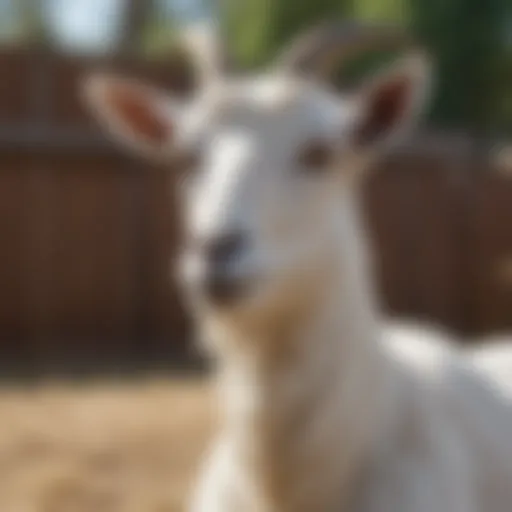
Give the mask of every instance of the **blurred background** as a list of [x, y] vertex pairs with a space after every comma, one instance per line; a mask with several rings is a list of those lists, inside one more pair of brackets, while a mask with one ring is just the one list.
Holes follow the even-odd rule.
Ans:
[[[271, 60], [281, 46], [317, 20], [342, 16], [389, 21], [409, 28], [429, 49], [439, 65], [435, 96], [423, 127], [410, 141], [387, 158], [371, 176], [367, 189], [368, 214], [376, 242], [379, 286], [383, 304], [389, 313], [438, 323], [470, 338], [512, 329], [512, 1], [506, 0], [96, 0], [0, 0], [0, 375], [4, 383], [0, 391], [0, 509], [4, 512], [73, 512], [108, 511], [173, 512], [181, 509], [186, 479], [209, 427], [207, 393], [198, 379], [187, 375], [199, 360], [191, 344], [191, 327], [169, 273], [180, 242], [180, 223], [173, 196], [173, 172], [127, 156], [106, 140], [81, 105], [78, 93], [80, 80], [89, 69], [117, 69], [184, 95], [194, 88], [194, 77], [185, 55], [176, 48], [176, 35], [183, 25], [213, 16], [219, 19], [234, 58], [242, 68], [256, 68]], [[348, 83], [390, 56], [374, 55], [354, 64], [348, 75]]]

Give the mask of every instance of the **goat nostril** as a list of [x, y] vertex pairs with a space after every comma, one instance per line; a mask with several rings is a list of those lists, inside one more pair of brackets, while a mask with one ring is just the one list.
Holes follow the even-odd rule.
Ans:
[[241, 257], [246, 248], [247, 240], [241, 233], [230, 232], [213, 238], [205, 239], [196, 239], [188, 243], [194, 243], [194, 247], [189, 254], [192, 258], [188, 261], [197, 261], [196, 272], [191, 272], [189, 281], [196, 292], [211, 303], [219, 305], [238, 298], [243, 293], [247, 286], [247, 280], [240, 274], [240, 270], [237, 264], [237, 258]]
[[243, 249], [245, 244], [244, 238], [242, 234], [238, 232], [234, 232], [218, 236], [211, 240], [205, 245], [204, 250], [205, 259], [214, 266], [219, 265], [223, 265], [234, 260], [239, 256]]

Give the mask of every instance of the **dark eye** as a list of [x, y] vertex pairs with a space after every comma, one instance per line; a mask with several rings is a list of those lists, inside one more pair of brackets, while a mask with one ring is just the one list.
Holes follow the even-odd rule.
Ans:
[[301, 168], [302, 169], [308, 172], [313, 172], [325, 170], [331, 163], [333, 158], [333, 150], [329, 145], [321, 141], [313, 141], [305, 145], [300, 151], [298, 160]]
[[201, 160], [199, 151], [195, 150], [182, 151], [176, 158], [175, 163], [177, 168], [180, 173], [185, 173], [194, 172], [200, 164]]

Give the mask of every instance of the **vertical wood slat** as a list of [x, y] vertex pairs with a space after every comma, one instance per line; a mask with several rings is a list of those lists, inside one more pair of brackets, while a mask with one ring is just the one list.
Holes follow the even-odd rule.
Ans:
[[179, 244], [179, 231], [173, 217], [171, 174], [160, 169], [142, 169], [127, 159], [115, 156], [93, 156], [50, 152], [30, 155], [16, 153], [1, 161], [10, 169], [0, 168], [0, 241], [5, 248], [0, 257], [0, 340], [20, 340], [16, 348], [26, 358], [57, 358], [69, 355], [127, 357], [157, 356], [185, 350], [187, 322], [170, 275], [170, 262]]
[[512, 178], [487, 171], [480, 174], [473, 180], [474, 196], [472, 232], [473, 238], [473, 309], [471, 313], [475, 320], [475, 329], [478, 334], [488, 331], [499, 331], [512, 330]]
[[[190, 330], [178, 289], [176, 277], [177, 263], [182, 235], [177, 196], [177, 175], [173, 170], [155, 169], [146, 175], [147, 182], [148, 212], [146, 228], [148, 235], [148, 268], [152, 269], [148, 276], [148, 282], [150, 322], [155, 336], [155, 345], [154, 349], [158, 352], [181, 352], [186, 351]], [[173, 347], [168, 344], [168, 339], [174, 339]]]
[[465, 277], [458, 272], [458, 267], [461, 257], [461, 248], [457, 238], [457, 206], [460, 196], [464, 194], [464, 183], [459, 179], [456, 161], [449, 156], [421, 154], [408, 159], [402, 163], [406, 168], [411, 182], [406, 193], [408, 198], [408, 210], [402, 213], [408, 218], [408, 227], [409, 251], [400, 256], [403, 261], [407, 257], [411, 266], [410, 286], [413, 290], [413, 303], [411, 308], [415, 317], [461, 329], [464, 321], [460, 309], [460, 300], [461, 282]]
[[366, 206], [369, 227], [373, 241], [375, 277], [378, 283], [382, 305], [390, 315], [399, 312], [406, 314], [413, 314], [413, 290], [412, 286], [413, 266], [410, 257], [405, 256], [409, 253], [409, 240], [408, 233], [411, 214], [408, 202], [408, 194], [411, 182], [411, 176], [408, 172], [408, 168], [403, 166], [397, 158], [389, 158], [380, 166], [371, 172], [366, 188]]
[[20, 344], [26, 336], [24, 325], [20, 320], [25, 314], [25, 292], [24, 281], [25, 271], [22, 256], [26, 251], [25, 247], [27, 216], [25, 205], [27, 182], [20, 169], [20, 163], [15, 159], [3, 157], [2, 162], [2, 171], [0, 175], [0, 334], [0, 353], [3, 355], [21, 352]]

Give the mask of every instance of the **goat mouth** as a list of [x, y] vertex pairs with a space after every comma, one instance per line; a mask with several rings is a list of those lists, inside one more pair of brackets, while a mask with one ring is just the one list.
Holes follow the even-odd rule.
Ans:
[[226, 306], [232, 304], [242, 298], [243, 295], [247, 292], [248, 284], [245, 279], [240, 278], [236, 278], [218, 275], [208, 276], [202, 284], [202, 292], [207, 300], [212, 304], [216, 306]]
[[234, 307], [248, 297], [254, 285], [254, 279], [243, 276], [233, 276], [228, 274], [218, 273], [214, 273], [205, 276], [197, 282], [197, 291], [204, 301], [211, 307], [224, 309]]
[[203, 264], [193, 265], [182, 264], [191, 261], [185, 258], [179, 268], [178, 281], [185, 297], [191, 301], [190, 306], [209, 309], [219, 309], [228, 310], [235, 309], [239, 304], [244, 303], [255, 293], [262, 283], [261, 275], [253, 272], [244, 272], [220, 266], [216, 267], [209, 267]]

